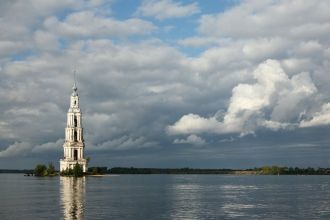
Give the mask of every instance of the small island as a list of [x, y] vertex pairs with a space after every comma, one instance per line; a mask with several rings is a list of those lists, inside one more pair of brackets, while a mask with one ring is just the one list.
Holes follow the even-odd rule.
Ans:
[[33, 171], [29, 170], [31, 172], [25, 172], [27, 176], [33, 175], [39, 177], [51, 177], [61, 175], [59, 176], [75, 177], [79, 177], [91, 175], [103, 175], [107, 174], [107, 167], [90, 167], [87, 172], [83, 172], [83, 166], [78, 163], [75, 164], [72, 169], [68, 168], [59, 172], [60, 171], [56, 171], [54, 167], [52, 162], [50, 162], [47, 166], [43, 164], [38, 164]]
[[73, 167], [73, 169], [69, 168], [66, 169], [60, 172], [55, 171], [55, 169], [52, 163], [49, 163], [47, 168], [45, 164], [39, 164], [35, 167], [34, 171], [34, 175], [40, 177], [44, 177], [48, 176], [53, 177], [51, 176], [56, 176], [60, 175], [61, 176], [80, 177], [84, 176], [86, 174], [83, 172], [83, 168], [80, 164], [76, 163]]

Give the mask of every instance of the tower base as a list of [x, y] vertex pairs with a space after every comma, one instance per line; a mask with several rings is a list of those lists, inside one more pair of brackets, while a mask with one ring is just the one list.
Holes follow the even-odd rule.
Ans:
[[65, 159], [61, 159], [60, 162], [60, 170], [61, 172], [66, 170], [67, 169], [73, 169], [73, 168], [77, 163], [82, 166], [83, 170], [83, 172], [87, 172], [87, 161], [86, 159], [74, 160]]

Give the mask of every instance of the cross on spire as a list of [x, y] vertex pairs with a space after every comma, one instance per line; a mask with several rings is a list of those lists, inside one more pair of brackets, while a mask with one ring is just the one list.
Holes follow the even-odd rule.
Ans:
[[74, 83], [72, 88], [75, 94], [77, 92], [76, 79], [76, 67], [74, 67], [73, 73]]

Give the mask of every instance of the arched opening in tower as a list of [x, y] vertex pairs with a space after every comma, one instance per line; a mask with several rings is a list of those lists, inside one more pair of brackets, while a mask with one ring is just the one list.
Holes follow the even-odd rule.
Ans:
[[74, 153], [74, 160], [78, 160], [78, 152], [75, 148]]
[[77, 116], [74, 116], [74, 127], [77, 127]]
[[77, 139], [77, 131], [74, 131], [74, 140], [76, 143]]

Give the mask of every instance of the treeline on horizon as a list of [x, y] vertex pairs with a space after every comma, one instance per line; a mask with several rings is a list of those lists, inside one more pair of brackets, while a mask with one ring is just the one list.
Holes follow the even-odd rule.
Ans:
[[206, 169], [186, 168], [140, 168], [128, 167], [130, 168], [124, 167], [115, 167], [108, 170], [107, 173], [112, 174], [229, 174], [236, 170], [228, 169]]
[[269, 166], [264, 166], [260, 168], [257, 168], [253, 169], [263, 175], [330, 175], [330, 168], [319, 168], [315, 169], [311, 167], [304, 168], [292, 167]]
[[291, 167], [269, 166], [264, 166], [260, 168], [246, 169], [209, 169], [187, 168], [140, 168], [128, 167], [130, 168], [124, 167], [115, 167], [107, 170], [107, 174], [244, 174], [267, 175], [330, 175], [330, 168], [319, 168], [315, 169], [310, 167], [306, 168]]
[[[291, 167], [269, 166], [262, 166], [264, 167], [249, 169], [212, 169], [186, 168], [147, 168], [125, 167], [114, 167], [109, 169], [106, 167], [88, 167], [88, 173], [93, 174], [233, 174], [242, 175], [246, 174], [257, 175], [330, 175], [330, 168], [316, 168], [309, 167], [305, 168]], [[26, 169], [22, 170], [16, 169], [0, 169], [0, 173], [33, 173], [35, 170]]]

